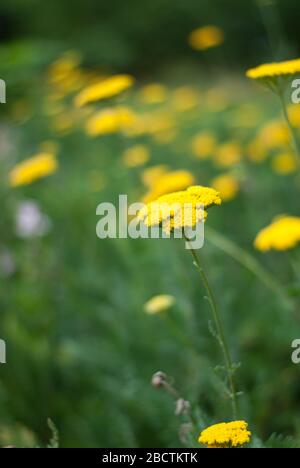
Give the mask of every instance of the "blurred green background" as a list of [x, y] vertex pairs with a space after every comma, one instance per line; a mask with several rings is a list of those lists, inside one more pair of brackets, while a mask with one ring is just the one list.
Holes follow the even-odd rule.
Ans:
[[58, 49], [74, 48], [83, 51], [86, 63], [137, 71], [147, 73], [167, 68], [179, 60], [195, 63], [210, 61], [206, 57], [202, 58], [188, 47], [186, 38], [193, 29], [206, 24], [215, 24], [225, 30], [226, 43], [219, 55], [228, 66], [246, 66], [258, 63], [270, 53], [268, 41], [260, 12], [260, 8], [267, 12], [267, 21], [270, 27], [277, 27], [280, 18], [281, 30], [275, 39], [277, 49], [282, 48], [282, 43], [285, 39], [299, 52], [299, 31], [296, 11], [297, 7], [297, 0], [253, 0], [246, 2], [239, 0], [199, 0], [154, 0], [148, 1], [130, 0], [126, 3], [121, 0], [113, 0], [109, 2], [90, 0], [67, 0], [63, 1], [55, 0], [46, 4], [39, 0], [2, 0], [0, 8], [0, 39], [2, 43], [10, 41], [33, 41], [36, 47], [46, 50], [49, 46]]
[[[46, 423], [49, 416], [58, 428], [62, 446], [107, 447], [173, 447], [179, 445], [178, 422], [170, 396], [151, 388], [151, 375], [160, 369], [173, 376], [182, 395], [191, 401], [199, 420], [207, 424], [228, 418], [227, 403], [222, 396], [212, 369], [221, 359], [208, 329], [208, 310], [191, 259], [179, 241], [99, 240], [95, 234], [97, 204], [103, 201], [116, 201], [119, 193], [127, 193], [131, 201], [139, 199], [145, 191], [139, 168], [124, 167], [120, 155], [133, 143], [119, 135], [92, 140], [77, 128], [62, 134], [52, 129], [52, 115], [44, 113], [44, 106], [49, 90], [45, 78], [48, 65], [66, 50], [77, 50], [82, 54], [85, 70], [133, 73], [139, 80], [126, 102], [138, 108], [136, 95], [141, 83], [162, 80], [170, 92], [178, 85], [193, 85], [204, 99], [212, 88], [223, 86], [229, 98], [221, 111], [208, 109], [201, 101], [196, 110], [178, 120], [177, 139], [166, 145], [147, 136], [138, 137], [138, 142], [149, 147], [152, 155], [149, 165], [166, 164], [172, 169], [189, 169], [199, 183], [206, 184], [220, 171], [209, 161], [199, 161], [190, 157], [190, 139], [199, 131], [212, 130], [222, 142], [237, 138], [245, 148], [263, 124], [281, 115], [273, 98], [246, 81], [243, 70], [266, 60], [298, 56], [300, 44], [298, 19], [299, 2], [295, 0], [266, 1], [218, 0], [135, 0], [123, 1], [71, 0], [44, 2], [36, 0], [0, 0], [0, 75], [8, 84], [8, 104], [1, 107], [0, 141], [1, 189], [0, 246], [13, 257], [14, 268], [10, 274], [3, 274], [0, 283], [0, 337], [7, 341], [8, 363], [0, 367], [0, 443], [24, 446], [46, 445], [51, 435]], [[238, 384], [244, 393], [241, 402], [241, 416], [249, 421], [257, 442], [268, 439], [272, 433], [300, 438], [299, 411], [300, 397], [299, 368], [290, 362], [290, 345], [299, 328], [285, 302], [247, 270], [208, 242], [202, 253], [220, 303], [236, 361], [242, 361]], [[255, 234], [279, 213], [299, 214], [299, 181], [294, 174], [283, 177], [271, 172], [269, 160], [257, 166], [246, 159], [235, 168], [242, 177], [241, 191], [236, 199], [211, 213], [208, 223], [255, 256], [278, 280], [287, 296], [295, 280], [292, 270], [284, 255], [255, 253], [252, 244]], [[5, 182], [11, 165], [37, 152], [41, 142], [58, 141], [60, 167], [55, 175], [30, 186], [12, 190]], [[15, 233], [15, 217], [19, 204], [25, 200], [34, 200], [51, 220], [51, 229], [45, 237], [21, 239]], [[192, 50], [187, 43], [187, 36], [194, 28], [214, 23], [224, 30], [227, 39], [222, 47], [202, 53]], [[172, 294], [177, 304], [166, 314], [149, 317], [143, 311], [143, 304], [155, 294]], [[256, 105], [258, 116], [253, 127], [244, 126], [232, 117], [250, 105]], [[91, 190], [91, 171], [103, 174], [105, 183], [96, 190]], [[298, 307], [297, 286], [291, 293]], [[68, 111], [70, 104], [67, 98], [63, 108]]]

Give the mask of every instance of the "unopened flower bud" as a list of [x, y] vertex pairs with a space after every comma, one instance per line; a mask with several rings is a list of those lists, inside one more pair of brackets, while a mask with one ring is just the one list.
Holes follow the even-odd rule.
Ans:
[[175, 414], [177, 416], [181, 416], [179, 415], [185, 414], [190, 411], [191, 406], [189, 402], [181, 398], [180, 398], [176, 401], [176, 405]]
[[153, 375], [152, 380], [151, 382], [153, 387], [157, 388], [161, 388], [165, 384], [167, 376], [166, 375], [166, 374], [160, 371], [158, 372], [157, 372]]

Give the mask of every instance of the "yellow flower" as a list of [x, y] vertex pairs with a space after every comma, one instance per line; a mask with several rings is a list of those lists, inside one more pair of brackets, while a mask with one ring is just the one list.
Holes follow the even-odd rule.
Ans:
[[242, 151], [241, 147], [239, 143], [234, 141], [230, 141], [219, 146], [216, 151], [214, 159], [216, 164], [221, 167], [229, 167], [234, 165], [240, 162], [242, 158]]
[[157, 83], [152, 83], [154, 84], [150, 84], [143, 86], [139, 94], [140, 100], [142, 103], [147, 104], [156, 104], [161, 103], [165, 101], [167, 97], [167, 91], [165, 86], [161, 84]]
[[177, 170], [179, 171], [174, 171], [163, 174], [155, 180], [154, 180], [149, 192], [145, 196], [143, 199], [143, 203], [148, 203], [156, 199], [165, 194], [178, 191], [183, 190], [190, 186], [190, 185], [194, 184], [195, 180], [194, 176], [190, 172], [183, 170]]
[[209, 25], [204, 27], [201, 27], [193, 31], [189, 36], [188, 41], [191, 47], [197, 50], [204, 50], [221, 45], [224, 41], [224, 32], [218, 27], [213, 25]]
[[246, 76], [252, 79], [261, 79], [277, 77], [294, 75], [300, 72], [300, 59], [296, 59], [294, 60], [286, 61], [260, 65], [258, 67], [251, 69], [246, 72]]
[[272, 149], [288, 145], [290, 138], [289, 131], [286, 125], [279, 120], [272, 120], [265, 125], [260, 131], [257, 138], [266, 149]]
[[54, 86], [57, 91], [59, 91], [60, 96], [63, 97], [66, 93], [74, 91], [78, 89], [82, 85], [83, 81], [83, 75], [79, 67], [81, 61], [81, 57], [79, 53], [74, 51], [67, 52], [49, 67], [48, 75], [50, 84]]
[[175, 110], [179, 112], [184, 112], [192, 109], [196, 107], [199, 103], [199, 96], [198, 92], [194, 89], [187, 86], [183, 86], [176, 89], [173, 93], [172, 100], [172, 104]]
[[296, 247], [300, 240], [300, 217], [282, 216], [277, 218], [268, 226], [259, 232], [254, 242], [255, 248], [263, 252], [268, 251], [272, 249], [282, 251], [290, 249]]
[[169, 295], [159, 295], [152, 297], [150, 300], [145, 303], [144, 308], [145, 312], [150, 315], [153, 315], [158, 313], [163, 312], [171, 308], [175, 303], [175, 299], [173, 296]]
[[15, 187], [23, 185], [27, 185], [37, 180], [52, 174], [57, 170], [58, 164], [56, 159], [54, 155], [50, 153], [41, 153], [20, 163], [13, 168], [9, 175], [9, 181], [11, 186]]
[[86, 130], [89, 135], [94, 137], [95, 136], [114, 133], [124, 130], [132, 125], [135, 119], [135, 115], [133, 113], [129, 108], [125, 107], [116, 107], [102, 110], [89, 118], [86, 125]]
[[150, 188], [154, 186], [158, 178], [160, 178], [160, 177], [168, 172], [168, 167], [165, 165], [156, 165], [143, 170], [141, 177], [142, 181], [146, 187]]
[[260, 163], [263, 161], [267, 158], [268, 154], [264, 146], [259, 140], [260, 139], [256, 138], [248, 144], [247, 149], [247, 154], [250, 160], [255, 163]]
[[165, 232], [169, 233], [176, 229], [195, 226], [199, 222], [203, 222], [207, 216], [207, 209], [212, 206], [221, 204], [221, 199], [219, 193], [212, 188], [199, 186], [193, 186], [186, 189], [188, 190], [165, 194], [154, 201], [144, 206], [140, 211], [138, 215], [138, 219], [143, 221], [146, 226], [150, 227], [161, 226]]
[[239, 183], [238, 181], [233, 175], [229, 174], [222, 174], [214, 179], [211, 183], [211, 186], [220, 193], [221, 197], [223, 201], [229, 201], [235, 198], [239, 190]]
[[279, 174], [281, 175], [285, 175], [290, 174], [296, 171], [298, 166], [297, 160], [294, 154], [290, 153], [283, 153], [276, 155], [272, 161], [272, 166], [274, 171]]
[[140, 166], [146, 163], [150, 158], [150, 152], [148, 148], [144, 145], [136, 145], [126, 150], [123, 155], [123, 159], [125, 166], [130, 167], [135, 167]]
[[134, 83], [134, 78], [129, 75], [116, 75], [111, 77], [104, 79], [99, 82], [92, 84], [86, 88], [77, 95], [75, 99], [75, 105], [80, 107], [89, 103], [113, 97], [119, 94], [125, 90], [131, 87]]
[[216, 138], [215, 138], [214, 134], [208, 131], [207, 131], [200, 133], [193, 138], [192, 143], [192, 152], [197, 158], [201, 159], [205, 159], [211, 156], [214, 152], [216, 148], [217, 144]]
[[250, 442], [251, 433], [248, 429], [248, 424], [244, 421], [235, 421], [228, 423], [222, 423], [211, 426], [204, 430], [200, 435], [198, 441], [200, 443], [208, 446], [208, 448], [229, 448], [241, 446]]

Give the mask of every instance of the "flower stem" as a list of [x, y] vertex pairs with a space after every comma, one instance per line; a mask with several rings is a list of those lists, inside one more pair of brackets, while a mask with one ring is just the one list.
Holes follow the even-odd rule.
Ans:
[[218, 309], [216, 301], [211, 287], [206, 274], [204, 270], [201, 265], [199, 258], [195, 250], [192, 248], [190, 248], [194, 261], [195, 265], [200, 274], [205, 288], [207, 293], [207, 298], [209, 302], [211, 309], [217, 333], [217, 337], [222, 351], [225, 365], [227, 373], [228, 382], [230, 391], [230, 397], [232, 408], [233, 418], [237, 420], [237, 395], [235, 387], [234, 376], [234, 370], [232, 361], [226, 339], [221, 318]]
[[266, 269], [262, 266], [258, 260], [247, 251], [236, 244], [224, 235], [209, 226], [206, 226], [206, 237], [209, 242], [221, 250], [243, 266], [244, 267], [255, 275], [259, 280], [275, 294], [279, 297], [285, 307], [289, 310], [294, 310], [294, 303], [288, 295], [286, 290], [276, 278]]
[[298, 164], [300, 167], [300, 147], [297, 135], [295, 130], [291, 122], [288, 112], [285, 99], [285, 95], [283, 87], [279, 84], [278, 89], [278, 93], [282, 107], [284, 117], [290, 133], [293, 147], [294, 147], [294, 150], [297, 157]]

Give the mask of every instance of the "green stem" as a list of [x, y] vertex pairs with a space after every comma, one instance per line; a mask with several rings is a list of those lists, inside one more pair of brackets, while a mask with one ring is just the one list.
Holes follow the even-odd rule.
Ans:
[[237, 245], [232, 241], [219, 232], [208, 226], [205, 227], [208, 241], [231, 257], [236, 261], [255, 275], [269, 289], [281, 299], [286, 307], [290, 310], [294, 309], [294, 305], [292, 301], [289, 297], [285, 289], [269, 271], [263, 267], [257, 259], [247, 251]]
[[232, 408], [233, 416], [234, 419], [237, 419], [237, 395], [235, 387], [234, 377], [233, 376], [234, 372], [233, 365], [228, 346], [226, 340], [222, 322], [218, 309], [214, 295], [205, 272], [202, 267], [198, 256], [195, 250], [192, 248], [190, 248], [194, 261], [195, 265], [199, 272], [206, 290], [208, 299], [211, 309], [218, 337], [218, 341], [220, 345], [222, 351], [227, 374], [228, 381], [230, 390], [230, 396]]
[[291, 136], [292, 142], [296, 156], [297, 156], [298, 164], [300, 167], [300, 147], [297, 135], [295, 130], [291, 123], [286, 104], [285, 98], [285, 94], [282, 86], [279, 83], [278, 88], [278, 93], [282, 107], [284, 117], [289, 130]]

